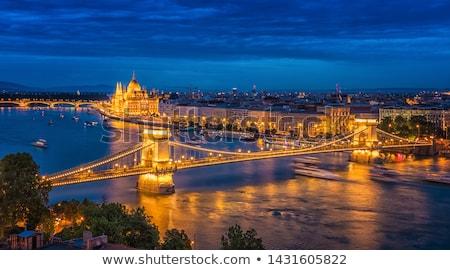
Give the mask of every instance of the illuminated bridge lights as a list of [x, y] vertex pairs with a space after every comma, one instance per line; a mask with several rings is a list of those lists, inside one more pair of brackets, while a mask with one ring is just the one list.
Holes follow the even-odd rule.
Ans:
[[[66, 185], [83, 182], [103, 180], [125, 176], [140, 175], [147, 173], [153, 173], [157, 172], [164, 173], [168, 172], [172, 173], [179, 168], [183, 169], [220, 164], [262, 159], [292, 156], [304, 154], [332, 152], [348, 150], [356, 150], [361, 151], [371, 149], [371, 146], [357, 145], [352, 145], [348, 135], [340, 140], [332, 142], [300, 147], [301, 148], [288, 147], [278, 150], [271, 148], [266, 152], [262, 146], [260, 152], [252, 152], [248, 150], [244, 153], [241, 148], [236, 152], [216, 150], [204, 148], [200, 148], [170, 141], [169, 145], [193, 150], [198, 153], [205, 153], [206, 157], [196, 159], [192, 156], [183, 155], [179, 160], [169, 159], [168, 164], [174, 166], [161, 170], [157, 170], [147, 167], [135, 167], [136, 159], [136, 153], [151, 144], [139, 144], [126, 150], [113, 155], [90, 162], [81, 166], [48, 176], [42, 177], [52, 181], [55, 186], [62, 185]], [[404, 140], [395, 137], [400, 143], [394, 144], [395, 141], [391, 138], [392, 144], [388, 147], [405, 147], [431, 145], [431, 142], [414, 142], [411, 144], [403, 144]], [[119, 167], [119, 161], [113, 164], [110, 163], [130, 155], [135, 155], [133, 160], [134, 164], [126, 164], [120, 165], [123, 170], [117, 170]], [[111, 164], [113, 168], [104, 170], [99, 167], [107, 164]], [[387, 146], [378, 142], [380, 149]], [[92, 171], [97, 168], [96, 174]]]

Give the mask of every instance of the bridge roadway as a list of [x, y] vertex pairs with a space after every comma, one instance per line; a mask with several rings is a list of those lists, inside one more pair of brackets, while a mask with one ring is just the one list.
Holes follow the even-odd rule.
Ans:
[[164, 170], [156, 170], [151, 167], [144, 167], [139, 165], [134, 167], [128, 168], [122, 168], [122, 167], [115, 169], [104, 170], [100, 172], [90, 172], [84, 171], [80, 173], [74, 174], [58, 179], [52, 180], [52, 187], [62, 186], [83, 183], [117, 178], [130, 176], [134, 176], [149, 173], [161, 173], [174, 172], [176, 171], [176, 167], [169, 168]]
[[[193, 168], [240, 162], [259, 160], [271, 158], [277, 158], [302, 155], [334, 152], [338, 152], [358, 150], [368, 150], [367, 146], [363, 145], [359, 146], [347, 147], [335, 146], [331, 144], [301, 149], [287, 149], [256, 152], [233, 152], [209, 149], [202, 148], [197, 146], [193, 146], [171, 141], [170, 144], [174, 146], [178, 146], [186, 148], [209, 152], [209, 156], [201, 159], [192, 159], [176, 160], [170, 163], [169, 167], [162, 169], [139, 165], [124, 168], [122, 167], [94, 172], [86, 168], [94, 168], [97, 161], [91, 162], [91, 166], [85, 166], [78, 168], [72, 169], [70, 174], [61, 174], [48, 177], [52, 182], [53, 186], [61, 186], [109, 179], [146, 174], [174, 173], [178, 170]], [[420, 146], [428, 145], [423, 143], [412, 143], [414, 144], [394, 145], [384, 145], [382, 149], [391, 148], [398, 148]], [[148, 145], [139, 144], [135, 149], [147, 147]], [[122, 156], [127, 152], [134, 152], [130, 149], [127, 151], [123, 151]], [[111, 159], [110, 159], [104, 158], [104, 161]], [[115, 157], [112, 159], [119, 159]]]
[[[253, 152], [235, 152], [211, 149], [169, 140], [169, 146], [194, 150], [197, 152], [203, 152], [206, 157], [200, 158], [187, 158], [177, 159], [172, 156], [172, 160], [160, 165], [160, 168], [149, 166], [138, 165], [137, 159], [135, 157], [133, 164], [127, 164], [123, 167], [110, 166], [116, 161], [122, 158], [137, 154], [141, 150], [147, 147], [151, 147], [154, 142], [139, 143], [130, 148], [109, 156], [60, 172], [49, 175], [44, 177], [52, 182], [54, 186], [58, 186], [130, 176], [148, 174], [146, 173], [155, 174], [173, 173], [178, 170], [192, 168], [264, 159], [331, 152], [338, 152], [360, 150], [378, 150], [392, 148], [407, 148], [419, 146], [429, 146], [433, 144], [432, 142], [412, 142], [403, 138], [376, 129], [381, 134], [389, 136], [390, 140], [380, 143], [369, 145], [362, 143], [355, 145], [348, 139], [368, 130], [365, 128], [361, 128], [356, 131], [342, 138], [315, 146], [284, 148], [280, 150], [259, 151]], [[104, 165], [109, 166], [109, 169], [98, 169]]]
[[75, 101], [61, 100], [52, 99], [38, 100], [25, 99], [21, 99], [19, 100], [0, 100], [0, 105], [2, 104], [7, 105], [12, 104], [16, 105], [20, 107], [29, 107], [32, 105], [45, 105], [51, 108], [54, 108], [56, 104], [57, 105], [70, 105], [74, 107], [78, 107], [86, 105], [87, 106], [96, 106], [100, 103], [99, 101], [87, 100], [79, 100]]
[[46, 179], [52, 181], [64, 177], [69, 177], [74, 174], [87, 172], [95, 168], [115, 161], [121, 158], [135, 153], [143, 148], [151, 146], [153, 144], [145, 143], [138, 143], [132, 147], [119, 152], [90, 162], [83, 165], [72, 168], [56, 173], [46, 176]]

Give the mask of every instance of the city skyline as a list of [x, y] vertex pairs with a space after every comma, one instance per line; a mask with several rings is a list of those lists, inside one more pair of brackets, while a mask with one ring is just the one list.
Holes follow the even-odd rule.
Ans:
[[226, 90], [236, 87], [241, 90], [251, 90], [254, 84], [259, 89], [287, 89], [310, 90], [334, 89], [336, 83], [345, 88], [446, 88], [450, 86], [447, 70], [450, 57], [450, 34], [448, 30], [450, 5], [444, 1], [402, 1], [390, 2], [360, 1], [356, 4], [345, 1], [315, 1], [307, 4], [295, 1], [271, 2], [240, 2], [160, 1], [154, 3], [150, 1], [98, 1], [90, 3], [47, 1], [7, 1], [0, 2], [0, 12], [3, 18], [0, 34], [1, 73], [0, 80], [42, 88], [73, 85], [100, 84], [113, 85], [117, 82], [127, 82], [134, 70], [146, 89], [156, 88], [161, 89], [189, 87], [205, 90]]

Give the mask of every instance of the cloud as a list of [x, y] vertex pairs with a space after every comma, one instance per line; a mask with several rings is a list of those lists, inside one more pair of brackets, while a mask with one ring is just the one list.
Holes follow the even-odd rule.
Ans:
[[[156, 56], [189, 58], [242, 57], [340, 58], [344, 59], [350, 57], [348, 50], [357, 58], [359, 54], [366, 55], [357, 44], [384, 44], [380, 52], [388, 52], [386, 45], [391, 44], [394, 52], [402, 39], [413, 45], [421, 38], [433, 39], [436, 45], [447, 45], [449, 38], [448, 28], [449, 22], [449, 4], [443, 1], [426, 2], [418, 1], [375, 2], [371, 1], [315, 1], [311, 3], [303, 3], [299, 1], [235, 1], [229, 2], [179, 1], [167, 1], [94, 1], [80, 5], [79, 1], [4, 1], [0, 4], [3, 21], [1, 35], [3, 41], [0, 45], [1, 51], [8, 51], [62, 55]], [[14, 42], [15, 46], [7, 45]]]
[[113, 57], [132, 58], [183, 59], [187, 61], [214, 61], [219, 62], [261, 61], [276, 59], [314, 60], [332, 63], [342, 61], [361, 64], [378, 62], [403, 63], [416, 59], [420, 61], [431, 61], [450, 60], [449, 46], [450, 42], [450, 3], [446, 1], [368, 1], [333, 0], [299, 1], [294, 0], [274, 1], [265, 0], [257, 1], [201, 1], [197, 0], [181, 1], [173, 0], [151, 1], [63, 1], [5, 0], [0, 2], [0, 54], [35, 56], [104, 59]]

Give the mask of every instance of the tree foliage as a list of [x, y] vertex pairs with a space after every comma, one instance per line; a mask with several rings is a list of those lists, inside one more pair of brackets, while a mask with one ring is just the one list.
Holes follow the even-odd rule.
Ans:
[[[60, 209], [65, 209], [76, 216], [69, 215], [73, 225], [64, 229], [59, 235], [64, 240], [81, 237], [84, 230], [89, 230], [94, 235], [107, 235], [109, 243], [119, 244], [140, 249], [155, 249], [160, 247], [158, 227], [151, 222], [151, 217], [145, 214], [145, 208], [129, 209], [119, 203], [106, 203], [98, 204], [85, 200], [81, 204], [73, 201], [70, 202], [60, 203], [54, 207], [60, 211], [64, 211]], [[58, 213], [63, 215], [63, 212]]]
[[75, 223], [77, 218], [81, 217], [80, 211], [80, 207], [81, 203], [77, 200], [73, 199], [69, 201], [64, 200], [54, 206], [53, 209], [56, 215], [57, 215], [61, 218], [69, 222]]
[[39, 174], [39, 167], [34, 161], [32, 157], [29, 153], [17, 153], [4, 156], [0, 161], [0, 236], [4, 237], [5, 232], [4, 230], [6, 226], [14, 227], [20, 222], [25, 222], [29, 228], [36, 228], [48, 214], [48, 195], [51, 190], [51, 182], [40, 177]]
[[419, 137], [433, 136], [442, 138], [447, 136], [446, 132], [443, 129], [432, 122], [427, 120], [425, 116], [419, 115], [415, 115], [411, 116], [409, 120], [398, 114], [393, 120], [391, 117], [386, 117], [382, 119], [378, 127], [383, 130], [398, 136], [411, 139], [419, 139]]
[[164, 241], [161, 246], [161, 249], [166, 250], [191, 250], [192, 248], [192, 242], [187, 235], [184, 230], [170, 229], [172, 230], [167, 230], [163, 239]]
[[221, 249], [226, 250], [261, 250], [265, 249], [261, 238], [257, 238], [257, 232], [252, 228], [249, 229], [244, 233], [239, 225], [235, 224], [234, 226], [229, 227], [228, 232], [223, 235], [221, 239], [222, 247]]
[[144, 208], [140, 207], [130, 211], [128, 217], [128, 221], [125, 227], [125, 236], [126, 245], [137, 248], [146, 249], [155, 249], [160, 247], [159, 238], [160, 238], [158, 229], [156, 225], [151, 222], [151, 217], [145, 214]]

